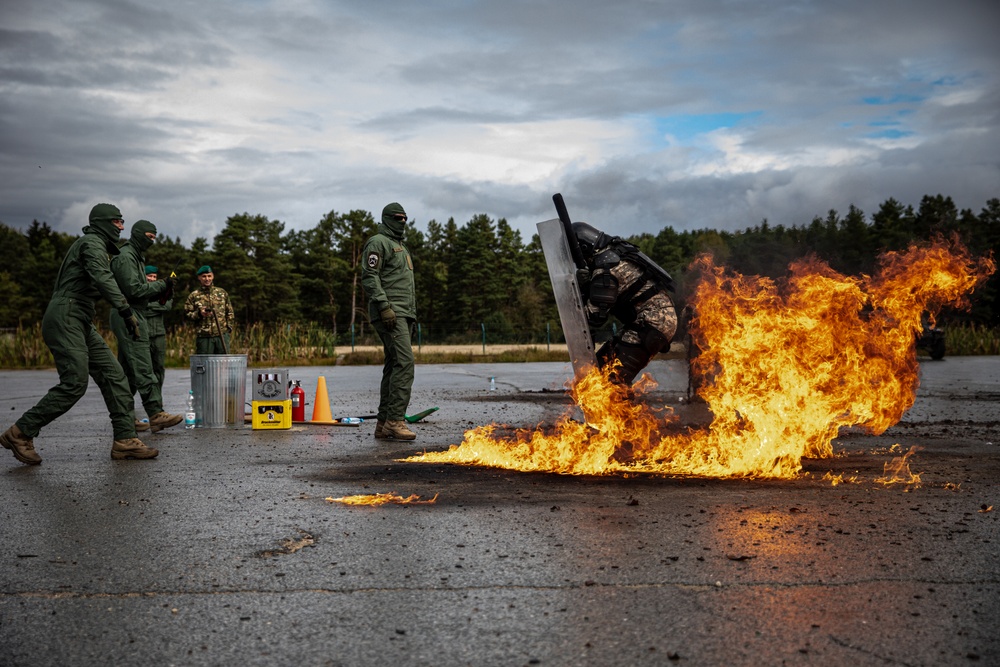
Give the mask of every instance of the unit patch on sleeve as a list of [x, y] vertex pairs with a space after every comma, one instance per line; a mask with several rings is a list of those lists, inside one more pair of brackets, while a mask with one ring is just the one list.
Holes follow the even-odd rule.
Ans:
[[371, 252], [367, 257], [367, 261], [368, 267], [372, 269], [376, 268], [379, 264], [380, 258], [379, 254], [375, 252]]

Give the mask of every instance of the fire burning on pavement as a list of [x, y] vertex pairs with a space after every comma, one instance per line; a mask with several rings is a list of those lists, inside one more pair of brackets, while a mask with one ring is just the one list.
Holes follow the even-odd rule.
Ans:
[[940, 241], [883, 255], [874, 276], [845, 277], [815, 258], [796, 261], [782, 280], [740, 275], [719, 266], [705, 255], [694, 262], [700, 277], [693, 299], [692, 339], [700, 353], [692, 362], [692, 376], [700, 379], [697, 393], [707, 404], [714, 418], [706, 429], [682, 429], [670, 408], [652, 408], [640, 399], [653, 383], [646, 378], [633, 387], [636, 396], [609, 381], [607, 373], [594, 370], [574, 384], [570, 393], [586, 419], [585, 424], [565, 416], [552, 428], [518, 429], [512, 436], [496, 437], [497, 426], [482, 426], [466, 432], [462, 443], [442, 452], [425, 453], [406, 460], [438, 463], [443, 462], [570, 474], [606, 474], [620, 471], [720, 477], [794, 477], [801, 469], [802, 458], [831, 458], [833, 441], [842, 427], [858, 427], [878, 435], [897, 422], [913, 404], [919, 380], [915, 344], [923, 311], [937, 312], [945, 305], [963, 306], [968, 295], [996, 269], [992, 258], [974, 258], [956, 241]]
[[876, 482], [887, 486], [893, 484], [904, 484], [911, 488], [919, 488], [921, 479], [920, 474], [911, 472], [909, 464], [909, 458], [920, 448], [916, 447], [911, 447], [909, 451], [901, 457], [897, 457], [884, 464], [883, 476], [875, 479]]
[[355, 505], [378, 506], [388, 504], [432, 504], [436, 502], [438, 494], [435, 494], [433, 498], [426, 500], [421, 500], [419, 495], [414, 494], [404, 497], [393, 492], [388, 493], [366, 494], [346, 496], [337, 498], [329, 497], [324, 499], [329, 502], [335, 502], [348, 505]]

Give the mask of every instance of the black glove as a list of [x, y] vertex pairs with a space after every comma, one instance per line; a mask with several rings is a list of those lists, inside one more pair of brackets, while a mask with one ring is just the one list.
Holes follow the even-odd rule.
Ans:
[[583, 268], [576, 269], [576, 280], [581, 292], [585, 294], [591, 281], [591, 273], [589, 269]]
[[593, 310], [587, 307], [587, 311], [588, 324], [593, 328], [599, 328], [605, 325], [609, 317], [609, 312], [605, 309], [597, 309]]
[[140, 336], [139, 323], [132, 309], [130, 307], [118, 312], [123, 319], [126, 328], [133, 340], [139, 340]]
[[380, 317], [381, 321], [386, 328], [390, 330], [395, 329], [396, 319], [396, 315], [391, 307], [386, 307], [380, 311]]
[[174, 280], [171, 276], [165, 279], [166, 289], [164, 293], [160, 296], [159, 301], [160, 305], [165, 305], [167, 301], [171, 299], [173, 295], [174, 291]]

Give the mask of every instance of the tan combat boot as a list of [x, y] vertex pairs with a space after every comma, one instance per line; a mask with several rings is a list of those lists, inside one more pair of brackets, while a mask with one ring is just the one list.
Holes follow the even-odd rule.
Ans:
[[386, 421], [383, 430], [384, 437], [399, 440], [413, 440], [417, 437], [413, 431], [409, 429], [405, 421], [401, 420]]
[[42, 459], [34, 449], [32, 438], [28, 438], [15, 424], [9, 428], [2, 434], [0, 434], [0, 443], [6, 448], [11, 450], [16, 459], [26, 464], [33, 465], [41, 464]]
[[149, 422], [137, 419], [135, 419], [135, 429], [137, 432], [144, 431], [148, 430], [150, 427]]
[[148, 459], [155, 458], [159, 453], [157, 449], [149, 447], [137, 438], [131, 438], [123, 440], [114, 440], [113, 447], [111, 453], [111, 458], [115, 460], [121, 460], [130, 458], [141, 459]]
[[149, 426], [151, 433], [155, 433], [159, 431], [176, 425], [184, 421], [184, 416], [180, 414], [170, 414], [162, 411], [150, 417], [149, 422]]
[[385, 434], [385, 421], [381, 420], [376, 422], [376, 426], [374, 436], [377, 439], [384, 439], [390, 437]]

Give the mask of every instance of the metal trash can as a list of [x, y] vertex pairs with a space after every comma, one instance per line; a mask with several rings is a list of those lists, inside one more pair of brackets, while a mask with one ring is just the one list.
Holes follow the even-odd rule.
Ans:
[[243, 427], [245, 422], [247, 355], [202, 355], [196, 354], [190, 356], [191, 387], [194, 397], [197, 427], [212, 428]]

